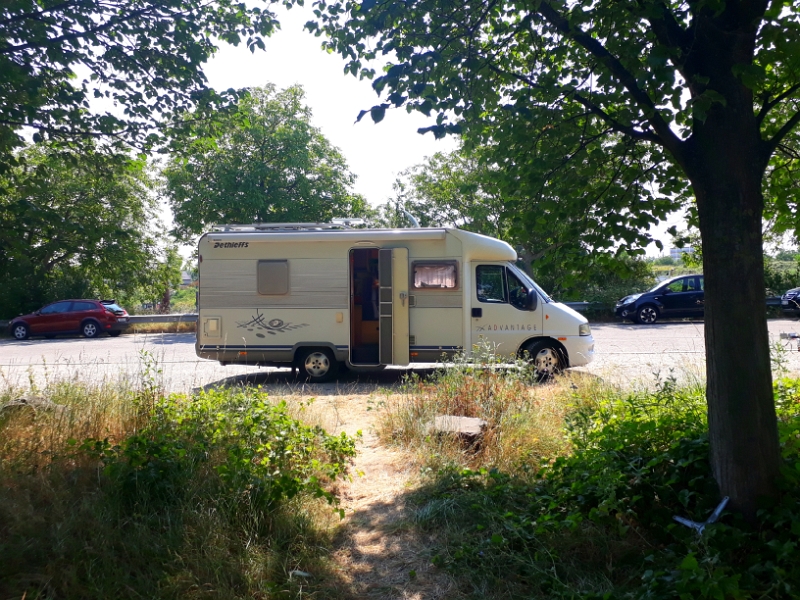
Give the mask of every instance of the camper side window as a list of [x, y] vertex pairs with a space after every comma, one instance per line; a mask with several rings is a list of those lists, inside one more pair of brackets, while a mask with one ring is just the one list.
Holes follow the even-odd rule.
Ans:
[[457, 264], [454, 260], [449, 262], [433, 263], [414, 262], [413, 267], [413, 284], [415, 289], [455, 289], [458, 287], [457, 274]]
[[257, 266], [257, 287], [259, 295], [285, 295], [289, 293], [289, 268], [287, 260], [259, 260]]
[[480, 302], [503, 303], [507, 302], [505, 271], [504, 266], [490, 265], [481, 265], [476, 268], [476, 285], [477, 297]]

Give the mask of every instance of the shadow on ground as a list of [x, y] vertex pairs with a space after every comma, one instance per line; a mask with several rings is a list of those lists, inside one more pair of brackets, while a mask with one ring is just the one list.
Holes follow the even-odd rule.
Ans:
[[437, 369], [433, 365], [420, 368], [399, 369], [394, 368], [371, 372], [360, 372], [348, 371], [339, 374], [336, 380], [324, 383], [310, 383], [303, 380], [297, 372], [293, 373], [290, 369], [278, 369], [253, 373], [249, 373], [228, 377], [210, 383], [193, 391], [217, 389], [224, 387], [236, 387], [253, 386], [263, 388], [274, 392], [325, 395], [333, 395], [370, 393], [378, 389], [393, 388], [400, 386], [409, 377], [413, 375], [423, 378], [430, 377]]

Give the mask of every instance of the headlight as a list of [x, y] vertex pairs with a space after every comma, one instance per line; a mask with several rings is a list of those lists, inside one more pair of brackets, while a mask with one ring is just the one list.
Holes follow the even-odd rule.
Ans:
[[579, 335], [582, 336], [586, 336], [591, 335], [591, 331], [589, 323], [579, 324]]

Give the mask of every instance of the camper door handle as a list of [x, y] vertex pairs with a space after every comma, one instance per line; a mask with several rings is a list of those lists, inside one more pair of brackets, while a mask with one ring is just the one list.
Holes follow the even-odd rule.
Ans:
[[404, 306], [405, 306], [405, 301], [408, 296], [408, 293], [404, 291], [399, 293], [399, 296], [401, 300], [401, 305]]

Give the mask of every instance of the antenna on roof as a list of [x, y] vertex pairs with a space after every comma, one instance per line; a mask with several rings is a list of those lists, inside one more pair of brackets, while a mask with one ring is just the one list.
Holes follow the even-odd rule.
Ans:
[[404, 209], [400, 209], [411, 222], [414, 228], [420, 228], [420, 224], [418, 220], [408, 211]]

